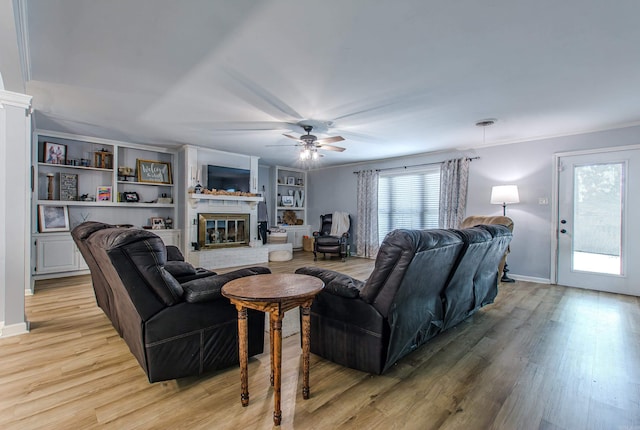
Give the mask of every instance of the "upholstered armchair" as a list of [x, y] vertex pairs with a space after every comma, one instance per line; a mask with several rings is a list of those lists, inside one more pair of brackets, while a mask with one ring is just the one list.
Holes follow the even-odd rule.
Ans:
[[321, 215], [321, 225], [319, 231], [313, 232], [314, 240], [314, 261], [317, 261], [317, 253], [323, 253], [326, 259], [326, 254], [338, 254], [344, 263], [349, 252], [349, 245], [348, 241], [349, 237], [350, 219], [350, 215], [346, 213], [335, 212], [334, 214], [329, 214]]
[[[514, 224], [512, 219], [505, 216], [469, 216], [463, 220], [459, 227], [460, 229], [469, 228], [479, 225], [504, 225], [513, 233]], [[510, 245], [506, 250], [503, 257], [500, 261], [498, 269], [498, 273], [501, 278], [501, 282], [515, 282], [507, 276], [508, 269], [506, 269], [506, 261], [507, 255], [510, 251]]]

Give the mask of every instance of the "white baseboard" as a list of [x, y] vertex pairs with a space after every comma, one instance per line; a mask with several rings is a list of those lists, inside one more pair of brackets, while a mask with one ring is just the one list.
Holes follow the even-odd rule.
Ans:
[[30, 323], [26, 322], [5, 326], [3, 321], [0, 324], [0, 338], [3, 338], [17, 335], [24, 334], [29, 332], [29, 324]]
[[519, 275], [513, 274], [509, 274], [509, 277], [514, 279], [515, 280], [545, 284], [551, 284], [551, 280], [550, 279], [534, 277]]

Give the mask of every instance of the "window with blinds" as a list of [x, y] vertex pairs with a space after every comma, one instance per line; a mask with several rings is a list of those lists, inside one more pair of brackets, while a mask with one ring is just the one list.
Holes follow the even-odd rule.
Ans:
[[440, 172], [440, 166], [438, 165], [417, 170], [385, 173], [380, 173], [378, 183], [378, 234], [381, 243], [387, 233], [395, 229], [423, 229], [438, 228], [439, 218]]

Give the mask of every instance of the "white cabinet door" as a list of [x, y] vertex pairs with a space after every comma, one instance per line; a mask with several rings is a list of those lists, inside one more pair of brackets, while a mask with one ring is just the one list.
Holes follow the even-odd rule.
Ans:
[[153, 233], [157, 235], [162, 239], [166, 246], [172, 245], [180, 248], [180, 229], [161, 229], [159, 230], [152, 230]]
[[292, 244], [293, 249], [303, 249], [303, 239], [305, 235], [308, 236], [310, 235], [308, 225], [304, 225], [302, 226], [287, 226], [283, 227], [287, 232], [287, 242]]
[[48, 235], [43, 235], [36, 238], [36, 274], [63, 272], [79, 270], [78, 259], [79, 255], [77, 249], [73, 240], [68, 233], [59, 235], [52, 233]]

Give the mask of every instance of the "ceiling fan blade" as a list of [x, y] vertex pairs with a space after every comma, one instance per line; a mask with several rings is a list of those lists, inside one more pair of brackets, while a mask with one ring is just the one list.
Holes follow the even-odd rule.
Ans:
[[192, 127], [204, 128], [213, 132], [238, 131], [267, 131], [290, 130], [297, 125], [293, 123], [274, 121], [190, 121], [188, 122], [183, 122], [179, 123]]
[[303, 142], [298, 138], [288, 134], [283, 134], [283, 136], [284, 136], [291, 139], [295, 140], [299, 142]]
[[318, 146], [318, 149], [334, 151], [338, 152], [342, 152], [345, 151], [346, 148], [330, 145], [320, 145], [322, 146]]
[[315, 142], [318, 143], [320, 145], [337, 142], [344, 141], [345, 139], [341, 136], [334, 136], [336, 137], [331, 137], [319, 139]]
[[265, 147], [297, 147], [302, 145], [296, 144], [274, 144], [272, 145], [265, 145]]

